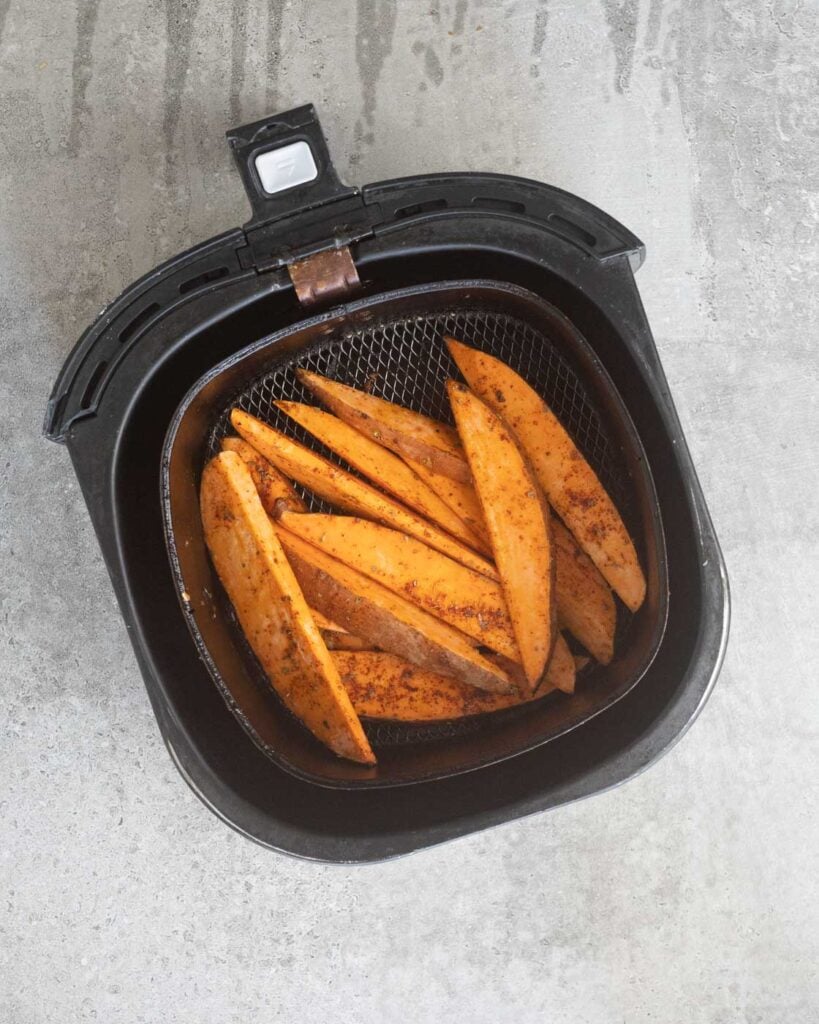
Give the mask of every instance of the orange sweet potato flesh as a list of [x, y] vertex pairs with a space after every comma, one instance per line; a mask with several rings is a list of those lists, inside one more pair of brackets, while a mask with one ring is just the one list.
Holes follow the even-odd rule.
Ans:
[[473, 547], [477, 541], [478, 549], [487, 554], [491, 554], [491, 546], [478, 499], [471, 483], [464, 483], [428, 469], [421, 461], [403, 457], [406, 463], [449, 507], [463, 522], [473, 537]]
[[412, 663], [477, 687], [498, 692], [510, 692], [513, 687], [506, 672], [479, 654], [467, 637], [386, 588], [337, 560], [280, 526], [277, 532], [301, 587], [311, 605], [331, 617], [351, 633], [386, 651], [397, 654]]
[[[556, 636], [552, 652], [544, 678], [534, 689], [535, 696], [541, 692], [544, 684], [570, 694], [574, 692], [576, 676], [576, 664], [566, 641], [559, 632]], [[486, 656], [505, 670], [520, 692], [527, 692], [527, 682], [521, 666], [501, 655], [490, 653]]]
[[456, 433], [452, 428], [426, 416], [385, 400], [303, 369], [298, 369], [296, 374], [300, 382], [337, 416], [375, 441], [398, 454], [422, 461], [430, 469], [466, 483], [470, 480], [468, 467]]
[[491, 578], [498, 579], [495, 567], [474, 551], [370, 485], [245, 412], [234, 408], [231, 417], [232, 424], [239, 434], [281, 471], [328, 501], [346, 511], [379, 521], [414, 536], [465, 565]]
[[555, 565], [548, 512], [541, 499], [538, 486], [506, 425], [487, 405], [460, 383], [449, 380], [447, 387], [450, 401], [490, 537], [525, 675], [530, 687], [535, 688], [549, 660], [556, 634]]
[[519, 660], [519, 654], [501, 585], [473, 571], [408, 535], [358, 517], [312, 514], [284, 513], [279, 520], [286, 529], [476, 640], [480, 644], [493, 649], [513, 660]]
[[216, 571], [231, 601], [244, 634], [279, 696], [320, 741], [340, 756], [366, 764], [375, 764], [375, 758], [353, 707], [277, 537], [272, 522], [263, 507], [247, 465], [236, 452], [226, 451], [216, 456], [204, 469], [200, 494], [200, 506], [205, 539]]
[[576, 666], [574, 658], [563, 636], [559, 632], [555, 640], [552, 652], [546, 672], [545, 684], [567, 693], [573, 693], [575, 688], [576, 672]]
[[589, 557], [581, 550], [576, 540], [556, 517], [551, 517], [555, 551], [558, 618], [561, 627], [571, 633], [599, 663], [609, 664], [613, 656], [616, 621], [616, 608], [614, 598], [608, 585]]
[[381, 489], [470, 546], [479, 543], [460, 518], [402, 459], [339, 418], [318, 408], [295, 402], [277, 401], [278, 407], [347, 463]]
[[238, 437], [225, 437], [222, 442], [221, 447], [223, 451], [232, 451], [239, 455], [248, 467], [264, 508], [271, 515], [281, 508], [296, 512], [307, 512], [307, 506], [298, 495], [289, 480], [284, 476], [248, 442]]
[[371, 718], [418, 722], [451, 719], [505, 709], [544, 696], [554, 688], [547, 683], [533, 696], [522, 697], [518, 694], [500, 694], [484, 692], [451, 678], [414, 665], [395, 655], [381, 652], [359, 652], [333, 651], [332, 656], [355, 708], [360, 715]]
[[453, 358], [472, 390], [503, 418], [529, 461], [549, 502], [598, 568], [605, 579], [630, 610], [636, 611], [645, 599], [646, 583], [633, 543], [614, 504], [594, 472], [557, 418], [533, 388], [508, 366], [494, 357], [447, 337], [446, 343]]

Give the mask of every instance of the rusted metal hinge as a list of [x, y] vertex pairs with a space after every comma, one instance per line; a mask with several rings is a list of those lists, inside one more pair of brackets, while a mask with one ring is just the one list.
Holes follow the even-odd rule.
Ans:
[[319, 252], [302, 260], [288, 264], [287, 268], [298, 298], [302, 305], [310, 306], [346, 296], [360, 288], [360, 279], [348, 246], [344, 246]]

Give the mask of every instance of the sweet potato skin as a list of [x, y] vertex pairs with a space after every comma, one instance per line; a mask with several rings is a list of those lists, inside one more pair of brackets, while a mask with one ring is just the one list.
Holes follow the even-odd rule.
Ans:
[[270, 516], [282, 509], [297, 512], [307, 512], [307, 506], [298, 495], [289, 480], [254, 448], [246, 441], [239, 437], [225, 437], [221, 444], [222, 451], [232, 451], [240, 456], [249, 469], [263, 506]]
[[277, 407], [382, 490], [386, 491], [405, 505], [467, 544], [474, 547], [477, 541], [460, 518], [418, 474], [398, 456], [336, 416], [315, 407], [296, 402], [276, 401]]
[[386, 651], [397, 654], [414, 664], [458, 679], [470, 685], [497, 692], [508, 692], [514, 689], [507, 674], [478, 653], [467, 637], [355, 570], [332, 558], [279, 525], [277, 532], [300, 585], [311, 605], [328, 615], [351, 633]]
[[302, 369], [295, 371], [299, 381], [307, 388], [328, 408], [340, 418], [375, 441], [397, 454], [423, 461], [430, 469], [466, 483], [469, 483], [469, 471], [456, 432], [450, 427], [428, 417], [314, 373]]
[[558, 620], [561, 626], [573, 635], [600, 664], [609, 664], [613, 657], [616, 622], [616, 606], [610, 588], [592, 561], [582, 550], [572, 535], [556, 518], [552, 516], [552, 528], [555, 545], [556, 579], [558, 612]]
[[280, 697], [318, 739], [340, 756], [366, 764], [375, 764], [375, 757], [280, 544], [272, 524], [263, 507], [247, 465], [236, 452], [226, 451], [216, 456], [204, 469], [201, 485], [200, 504], [205, 539], [216, 571], [231, 601], [246, 638]]
[[519, 662], [519, 655], [502, 588], [499, 584], [467, 568], [410, 536], [361, 518], [345, 516], [286, 513], [280, 517], [281, 524], [299, 537], [379, 583], [469, 636], [481, 644]]
[[541, 678], [549, 659], [556, 634], [555, 568], [549, 518], [536, 483], [509, 430], [497, 414], [462, 384], [449, 380], [447, 389], [458, 429], [467, 457], [490, 538], [524, 671], [530, 687], [534, 688]]
[[242, 410], [234, 409], [231, 415], [232, 424], [240, 435], [285, 474], [346, 511], [372, 519], [406, 532], [490, 578], [497, 578], [495, 567], [471, 549], [368, 484]]
[[396, 655], [370, 651], [364, 652], [333, 651], [332, 655], [342, 680], [358, 713], [369, 718], [411, 722], [427, 722], [458, 718], [505, 709], [545, 696], [553, 688], [547, 684], [534, 696], [522, 697], [518, 694], [501, 694], [484, 692], [451, 678], [411, 664]]
[[594, 472], [561, 423], [531, 386], [502, 361], [450, 338], [445, 338], [449, 351], [472, 390], [480, 397], [506, 422], [531, 464], [549, 502], [598, 568], [605, 579], [630, 610], [636, 611], [645, 599], [646, 583], [633, 543], [615, 506]]
[[322, 630], [322, 636], [329, 651], [374, 651], [375, 645], [351, 634], [347, 632], [329, 631]]
[[329, 632], [342, 633], [347, 633], [345, 629], [316, 609], [311, 607], [310, 611], [317, 626], [323, 633]]

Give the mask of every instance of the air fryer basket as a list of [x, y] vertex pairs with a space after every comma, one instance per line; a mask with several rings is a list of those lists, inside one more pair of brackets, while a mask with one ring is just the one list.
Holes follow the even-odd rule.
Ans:
[[[256, 743], [283, 767], [320, 784], [351, 787], [405, 784], [466, 771], [513, 756], [575, 728], [612, 705], [640, 680], [662, 639], [666, 610], [666, 575], [661, 519], [645, 454], [623, 404], [583, 337], [555, 308], [523, 290], [490, 282], [451, 282], [366, 299], [260, 341], [219, 365], [188, 393], [169, 431], [162, 465], [167, 537], [178, 590], [192, 634], [217, 686]], [[315, 450], [333, 456], [274, 406], [277, 399], [312, 400], [295, 378], [294, 368], [301, 365], [451, 423], [444, 384], [458, 373], [442, 342], [447, 333], [495, 354], [523, 375], [544, 397], [584, 451], [620, 509], [638, 547], [649, 582], [646, 604], [635, 617], [619, 607], [616, 655], [611, 665], [584, 672], [576, 695], [550, 694], [535, 705], [447, 722], [422, 725], [364, 721], [379, 758], [378, 767], [367, 768], [338, 759], [317, 742], [283, 709], [243, 638], [223, 592], [208, 563], [198, 520], [198, 483], [204, 462], [230, 431], [229, 412], [236, 405], [295, 436]], [[326, 511], [330, 507], [305, 492], [311, 511]]]
[[[180, 253], [129, 286], [89, 325], [66, 360], [49, 400], [44, 433], [67, 446], [162, 736], [179, 772], [206, 806], [237, 831], [270, 848], [311, 859], [353, 863], [388, 858], [598, 793], [633, 777], [669, 750], [695, 720], [714, 686], [728, 641], [729, 599], [724, 562], [634, 279], [646, 252], [636, 235], [598, 208], [549, 184], [497, 174], [447, 173], [383, 181], [355, 189], [338, 181], [314, 108], [307, 105], [232, 131], [228, 135], [253, 212], [250, 222]], [[656, 654], [637, 685], [585, 723], [543, 743], [567, 706], [583, 718], [617, 690], [613, 670], [602, 679], [595, 668], [570, 702], [548, 697], [537, 708], [472, 735], [382, 748], [380, 773], [429, 780], [397, 789], [335, 779], [330, 787], [307, 780], [327, 772], [326, 757], [307, 764], [304, 730], [275, 704], [247, 655], [213, 578], [199, 530], [196, 482], [225, 408], [278, 366], [386, 321], [446, 316], [505, 316], [525, 323], [521, 353], [536, 333], [561, 343], [554, 346], [576, 371], [614, 460], [625, 466], [625, 497], [609, 479], [635, 533], [649, 578], [649, 602], [631, 622], [622, 621], [623, 685], [638, 677], [661, 632]], [[270, 194], [255, 169], [258, 157], [290, 144], [312, 151], [317, 176]], [[250, 738], [213, 683], [208, 657], [234, 687], [258, 734], [278, 753], [278, 762]], [[314, 258], [343, 272], [306, 282], [323, 285], [327, 312], [316, 316], [304, 306], [303, 263]], [[180, 600], [180, 572], [201, 598], [210, 589], [214, 619], [195, 618], [206, 644], [191, 641], [190, 614]], [[165, 539], [169, 516], [173, 524], [170, 565]], [[301, 774], [281, 768], [283, 758], [301, 766]], [[468, 773], [458, 770], [482, 759], [488, 765]], [[604, 462], [587, 433], [592, 460]], [[165, 505], [156, 483], [165, 477]], [[174, 420], [172, 451], [165, 443]]]

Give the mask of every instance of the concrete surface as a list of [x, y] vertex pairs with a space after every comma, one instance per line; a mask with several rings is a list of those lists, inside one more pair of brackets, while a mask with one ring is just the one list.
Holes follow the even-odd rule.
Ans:
[[[819, 1019], [816, 580], [819, 576], [817, 489], [817, 8], [815, 0], [696, 2], [677, 0], [359, 1], [0, 0], [2, 431], [0, 510], [0, 671], [4, 738], [0, 750], [0, 1021], [11, 1024], [50, 1022], [449, 1021], [808, 1024]], [[222, 139], [226, 127], [309, 99], [318, 104], [340, 172], [354, 182], [438, 169], [492, 169], [543, 178], [599, 203], [645, 238], [649, 253], [639, 284], [728, 560], [734, 595], [733, 637], [721, 682], [696, 727], [658, 766], [615, 793], [384, 866], [344, 870], [296, 862], [257, 849], [215, 820], [180, 781], [161, 744], [66, 453], [38, 436], [48, 390], [75, 337], [106, 301], [158, 261], [246, 218], [245, 202]]]

